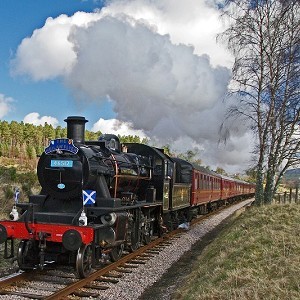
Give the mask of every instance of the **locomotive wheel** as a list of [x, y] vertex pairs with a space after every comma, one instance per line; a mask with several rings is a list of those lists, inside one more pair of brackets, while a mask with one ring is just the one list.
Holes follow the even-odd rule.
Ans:
[[25, 270], [26, 269], [25, 266], [26, 257], [25, 250], [27, 241], [23, 240], [19, 243], [17, 254], [17, 261], [18, 265], [21, 270]]
[[91, 273], [92, 269], [92, 248], [90, 244], [88, 245], [82, 245], [78, 250], [77, 256], [76, 259], [76, 269], [77, 273], [80, 278], [84, 278], [88, 276]]
[[36, 265], [39, 262], [35, 259], [38, 258], [38, 254], [33, 251], [32, 246], [34, 245], [30, 245], [30, 241], [26, 240], [22, 240], [19, 244], [17, 254], [17, 262], [20, 269], [24, 271], [27, 270], [33, 269]]
[[124, 244], [120, 244], [120, 245], [113, 248], [109, 254], [110, 256], [111, 261], [114, 262], [115, 262], [120, 259], [123, 253], [124, 248]]
[[130, 240], [129, 249], [132, 253], [133, 252], [139, 248], [140, 244], [140, 238], [139, 229], [135, 227], [134, 225], [133, 230], [130, 235]]
[[140, 213], [139, 215], [138, 212], [134, 212], [136, 213], [134, 216], [134, 221], [131, 223], [130, 228], [129, 241], [128, 245], [128, 249], [130, 252], [134, 252], [136, 250], [140, 247], [141, 237], [142, 239], [142, 232], [140, 227], [141, 225], [140, 219], [141, 219]]
[[146, 245], [150, 243], [151, 242], [151, 238], [153, 235], [153, 222], [149, 221], [151, 220], [146, 220], [146, 222], [142, 230], [143, 234], [142, 232], [143, 238], [142, 236], [143, 240], [143, 241]]

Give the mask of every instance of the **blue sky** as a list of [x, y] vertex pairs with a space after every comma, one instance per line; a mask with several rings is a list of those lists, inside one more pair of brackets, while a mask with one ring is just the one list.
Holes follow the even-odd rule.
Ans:
[[62, 0], [0, 0], [0, 94], [13, 99], [11, 111], [1, 118], [8, 121], [14, 120], [22, 121], [26, 115], [32, 112], [37, 112], [42, 116], [55, 116], [62, 125], [63, 119], [69, 115], [86, 115], [91, 121], [90, 125], [99, 119], [94, 112], [98, 111], [100, 115], [110, 118], [114, 116], [110, 103], [92, 104], [85, 106], [76, 104], [72, 98], [69, 90], [65, 88], [60, 79], [54, 79], [35, 82], [27, 76], [12, 76], [10, 68], [11, 60], [15, 54], [18, 46], [25, 37], [30, 37], [35, 29], [43, 27], [47, 18], [51, 17], [55, 18], [63, 13], [70, 16], [79, 11], [92, 12], [93, 10], [102, 6], [101, 1]]
[[182, 152], [193, 149], [198, 152], [207, 165], [218, 166], [228, 169], [248, 160], [251, 147], [251, 137], [245, 124], [232, 124], [232, 134], [227, 140], [227, 145], [220, 149], [219, 142], [220, 138], [219, 131], [221, 123], [224, 119], [227, 104], [223, 102], [230, 79], [233, 59], [224, 45], [216, 43], [216, 36], [226, 28], [221, 19], [220, 5], [225, 0], [188, 0], [184, 1], [164, 0], [112, 0], [106, 1], [94, 0], [0, 0], [0, 119], [10, 121], [14, 120], [43, 125], [45, 121], [55, 126], [65, 126], [64, 119], [71, 115], [85, 116], [89, 121], [86, 129], [124, 135], [135, 134], [149, 137], [157, 147], [170, 144], [175, 151]]

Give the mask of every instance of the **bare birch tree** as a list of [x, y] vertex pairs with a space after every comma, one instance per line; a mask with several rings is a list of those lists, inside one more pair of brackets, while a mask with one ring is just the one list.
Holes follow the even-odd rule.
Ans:
[[272, 201], [272, 197], [285, 170], [299, 162], [300, 140], [299, 132], [300, 116], [300, 101], [299, 97], [300, 75], [300, 20], [299, 0], [230, 0], [224, 8], [224, 14], [232, 22], [228, 29], [220, 36], [222, 41], [225, 41], [235, 58], [232, 74], [232, 81], [230, 85], [230, 94], [239, 98], [238, 105], [230, 107], [229, 116], [246, 118], [257, 138], [256, 159], [257, 179], [256, 204], [268, 203]]

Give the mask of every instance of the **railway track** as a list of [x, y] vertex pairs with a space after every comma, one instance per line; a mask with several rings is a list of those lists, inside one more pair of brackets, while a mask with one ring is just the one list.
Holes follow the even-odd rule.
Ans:
[[[124, 274], [130, 273], [141, 264], [143, 264], [161, 251], [164, 247], [169, 245], [172, 238], [178, 238], [178, 234], [183, 231], [179, 229], [172, 232], [162, 237], [157, 239], [133, 252], [126, 255], [116, 262], [110, 264], [94, 272], [88, 277], [84, 279], [76, 279], [73, 274], [59, 274], [51, 270], [40, 272], [38, 271], [24, 272], [6, 279], [0, 282], [0, 300], [2, 295], [10, 295], [28, 298], [31, 299], [56, 299], [66, 299], [67, 296], [88, 297], [97, 297], [98, 293], [86, 291], [90, 289], [95, 290], [104, 290], [109, 289], [109, 285], [106, 283], [117, 283]], [[24, 291], [24, 287], [30, 282], [30, 286], [43, 286], [43, 293], [39, 295], [39, 289], [33, 293]], [[60, 285], [67, 285], [51, 293], [51, 291], [45, 291], [44, 285], [50, 283], [54, 285], [60, 283]]]
[[[92, 298], [97, 298], [101, 292], [108, 290], [114, 285], [120, 281], [128, 274], [134, 273], [139, 266], [145, 264], [156, 256], [167, 247], [171, 245], [174, 241], [178, 240], [185, 231], [182, 229], [177, 229], [161, 237], [156, 239], [132, 253], [127, 254], [115, 263], [111, 263], [94, 272], [89, 277], [78, 280], [71, 271], [67, 272], [51, 270], [25, 272], [0, 281], [0, 299], [71, 299]], [[193, 221], [191, 226], [210, 218], [229, 207], [224, 207], [204, 216], [199, 217]], [[250, 204], [248, 200], [245, 206]]]

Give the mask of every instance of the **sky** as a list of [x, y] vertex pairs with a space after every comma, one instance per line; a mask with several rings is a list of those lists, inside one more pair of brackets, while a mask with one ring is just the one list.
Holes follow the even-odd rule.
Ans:
[[223, 45], [216, 42], [216, 36], [226, 28], [226, 23], [221, 19], [220, 0], [112, 0], [108, 1], [84, 0], [0, 0], [0, 119], [10, 121], [15, 120], [37, 125], [46, 122], [55, 126], [65, 126], [64, 120], [67, 116], [76, 115], [85, 116], [90, 122], [86, 124], [88, 130], [125, 135], [134, 134], [149, 138], [157, 146], [169, 144], [173, 150], [181, 152], [195, 150], [204, 163], [212, 168], [221, 167], [230, 172], [239, 172], [248, 168], [250, 164], [253, 138], [244, 124], [229, 123], [230, 135], [226, 138], [227, 144], [221, 143], [220, 127], [225, 118], [226, 110], [235, 99], [224, 101], [230, 79], [233, 58]]

